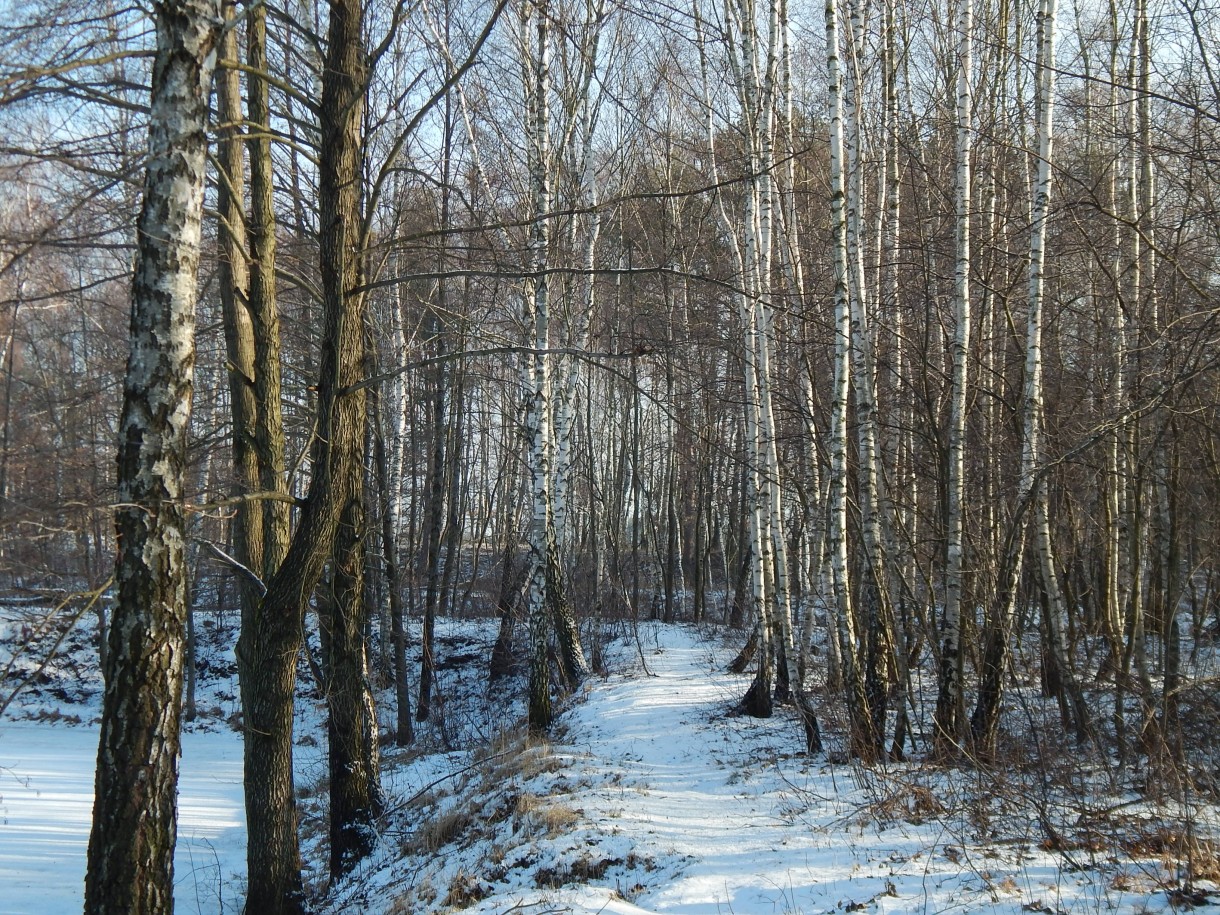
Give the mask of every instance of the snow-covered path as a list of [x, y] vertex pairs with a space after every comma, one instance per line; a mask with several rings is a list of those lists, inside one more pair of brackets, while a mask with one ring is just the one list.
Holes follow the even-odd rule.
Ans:
[[[808, 790], [798, 724], [787, 715], [766, 722], [727, 714], [748, 686], [748, 679], [724, 673], [723, 657], [695, 638], [673, 640], [671, 631], [664, 647], [644, 645], [643, 659], [649, 675], [615, 678], [572, 714], [574, 736], [585, 738], [603, 765], [623, 776], [627, 796], [605, 796], [586, 807], [604, 829], [629, 832], [660, 855], [683, 860], [678, 873], [637, 900], [642, 909], [616, 902], [617, 910], [709, 915], [823, 910], [865, 901], [887, 891], [885, 884], [862, 873], [854, 877], [856, 852], [828, 831], [794, 828], [793, 813], [804, 804], [793, 795]], [[823, 811], [829, 819], [848, 808], [831, 802]]]
[[646, 898], [650, 910], [679, 913], [760, 912], [784, 909], [784, 896], [792, 891], [789, 879], [774, 887], [758, 886], [759, 874], [789, 875], [793, 868], [804, 869], [800, 853], [777, 844], [776, 827], [783, 825], [783, 797], [775, 795], [769, 778], [759, 786], [750, 766], [738, 767], [743, 729], [751, 729], [752, 721], [724, 717], [739, 696], [735, 688], [742, 679], [724, 675], [705, 646], [690, 644], [655, 651], [644, 658], [651, 676], [633, 681], [630, 689], [609, 689], [575, 712], [579, 732], [587, 733], [600, 759], [623, 775], [630, 786], [630, 802], [611, 796], [593, 808], [599, 824], [640, 836], [660, 853], [679, 856], [688, 862], [678, 877]]
[[[56, 915], [81, 911], [86, 852], [91, 821], [98, 728], [18, 720], [0, 721], [0, 915]], [[184, 733], [180, 771], [179, 833], [175, 859], [176, 911], [182, 913], [216, 913], [235, 910], [239, 903], [231, 881], [245, 870], [245, 820], [242, 795], [242, 747], [239, 735], [226, 728], [217, 732]]]
[[[1173, 911], [1153, 864], [1075, 866], [1069, 857], [1041, 850], [1039, 826], [1032, 822], [1023, 836], [987, 841], [968, 811], [942, 807], [935, 796], [945, 772], [916, 766], [869, 772], [804, 756], [799, 724], [788, 710], [764, 721], [731, 714], [750, 678], [725, 673], [726, 650], [690, 628], [646, 626], [634, 669], [593, 685], [585, 701], [564, 714], [563, 744], [573, 752], [565, 780], [588, 786], [562, 800], [579, 808], [592, 827], [577, 831], [574, 843], [615, 861], [632, 856], [647, 863], [625, 877], [612, 867], [604, 880], [541, 890], [526, 879], [479, 902], [469, 911], [492, 915], [510, 912], [585, 915], [771, 915], [863, 911], [878, 913], [1140, 913]], [[540, 843], [532, 855], [539, 861], [555, 854]], [[553, 840], [557, 849], [574, 840], [568, 836]], [[1211, 904], [1198, 911], [1220, 912]]]

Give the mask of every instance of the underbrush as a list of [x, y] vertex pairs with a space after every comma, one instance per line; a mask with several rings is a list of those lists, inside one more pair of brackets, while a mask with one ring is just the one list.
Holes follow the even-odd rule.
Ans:
[[[1069, 881], [1084, 883], [1097, 907], [1201, 906], [1215, 900], [1220, 882], [1220, 684], [1215, 646], [1199, 644], [1174, 699], [1181, 728], [1170, 736], [1157, 729], [1159, 684], [1140, 696], [1128, 685], [1117, 708], [1113, 682], [1089, 682], [1085, 691], [1093, 717], [1087, 741], [1066, 737], [1055, 699], [1043, 694], [1040, 669], [1016, 653], [998, 752], [989, 763], [963, 758], [946, 765], [928, 762], [935, 675], [927, 658], [913, 672], [916, 689], [910, 705], [913, 734], [903, 760], [862, 767], [845, 753], [847, 724], [839, 693], [828, 688], [821, 654], [813, 655], [812, 687], [828, 752], [806, 758], [794, 709], [777, 703], [775, 721], [733, 730], [726, 779], [748, 788], [778, 774], [776, 812], [799, 835], [852, 835], [876, 834], [890, 842], [886, 867], [966, 874], [981, 896], [998, 904], [1020, 898], [1024, 911], [1073, 911], [1052, 889]], [[635, 899], [680, 871], [683, 862], [590, 814], [585, 798], [625, 789], [619, 774], [590, 760], [597, 747], [566, 743], [563, 716], [548, 741], [532, 737], [523, 729], [524, 664], [489, 685], [487, 663], [496, 634], [495, 620], [438, 620], [437, 671], [429, 721], [417, 723], [414, 745], [383, 745], [383, 776], [387, 799], [378, 850], [347, 879], [332, 887], [325, 880], [327, 787], [322, 772], [299, 772], [299, 799], [309, 890], [321, 913], [459, 911], [505, 893], [597, 886], [623, 899]], [[94, 721], [101, 689], [95, 614], [87, 605], [68, 602], [60, 608], [4, 605], [0, 627], [0, 704], [22, 688], [7, 713], [59, 725]], [[196, 636], [198, 728], [240, 727], [235, 664], [236, 615], [199, 614]], [[662, 650], [657, 627], [620, 625], [613, 647], [606, 637], [585, 646], [615, 669], [647, 677], [652, 657]], [[301, 667], [301, 744], [324, 742], [325, 706], [307, 667]], [[706, 625], [706, 669], [722, 672], [744, 635]], [[890, 891], [883, 875], [855, 903], [881, 904]], [[383, 725], [394, 717], [389, 689], [379, 695]], [[728, 716], [735, 698], [727, 694], [716, 715]], [[749, 674], [729, 682], [744, 691]]]
[[392, 808], [384, 818], [382, 845], [374, 861], [367, 862], [359, 875], [330, 890], [322, 911], [335, 913], [353, 911], [366, 899], [381, 899], [387, 913], [462, 910], [496, 893], [523, 886], [552, 889], [571, 884], [601, 883], [639, 893], [654, 865], [624, 842], [594, 827], [573, 799], [580, 791], [594, 787], [591, 774], [573, 778], [572, 772], [585, 772], [572, 752], [530, 735], [526, 730], [512, 727], [466, 756], [463, 765], [450, 758], [452, 769]]

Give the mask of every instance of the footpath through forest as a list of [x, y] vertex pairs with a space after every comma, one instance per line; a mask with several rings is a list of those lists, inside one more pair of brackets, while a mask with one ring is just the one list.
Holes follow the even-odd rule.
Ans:
[[[340, 886], [325, 888], [324, 723], [322, 702], [303, 697], [298, 720], [297, 764], [309, 876], [322, 915], [424, 915], [462, 911], [484, 915], [756, 915], [846, 912], [1148, 913], [1174, 911], [1169, 891], [1181, 884], [1181, 862], [1166, 854], [1166, 826], [1181, 817], [1134, 794], [1114, 794], [1103, 772], [1091, 774], [1064, 753], [1059, 771], [1014, 765], [1004, 773], [940, 769], [916, 762], [872, 769], [805, 755], [799, 725], [787, 707], [763, 721], [733, 712], [750, 679], [724, 670], [737, 644], [696, 628], [645, 624], [608, 649], [610, 675], [592, 678], [559, 718], [551, 742], [528, 741], [517, 729], [497, 737], [498, 729], [522, 717], [519, 683], [486, 684], [483, 659], [495, 633], [494, 623], [444, 620], [438, 631], [443, 714], [415, 747], [385, 750], [384, 782], [389, 805], [377, 852]], [[0, 915], [58, 915], [79, 912], [96, 742], [96, 694], [82, 689], [80, 699], [29, 698], [20, 716], [0, 721]], [[176, 898], [181, 912], [240, 913], [244, 899], [244, 833], [240, 778], [241, 739], [222, 714], [231, 704], [232, 681], [223, 677], [206, 688], [217, 714], [202, 718], [184, 738]], [[1191, 810], [1198, 836], [1216, 829], [1215, 808], [1200, 800]], [[841, 757], [841, 721], [823, 719], [831, 759]], [[1194, 911], [1220, 914], [1214, 903]]]
[[389, 853], [334, 898], [333, 911], [520, 913], [524, 915], [677, 913], [688, 915], [852, 912], [1152, 912], [1173, 910], [1164, 889], [1174, 878], [1156, 860], [1111, 860], [1102, 850], [1066, 852], [1046, 848], [1041, 824], [1047, 816], [1076, 817], [1051, 796], [1031, 797], [1025, 786], [1000, 779], [980, 793], [980, 775], [904, 764], [870, 771], [803, 755], [799, 724], [787, 708], [765, 721], [733, 713], [750, 679], [724, 671], [733, 647], [690, 628], [648, 625], [624, 645], [610, 677], [592, 682], [584, 699], [565, 713], [552, 746], [509, 747], [487, 761], [479, 777], [464, 777], [402, 816], [406, 858]]

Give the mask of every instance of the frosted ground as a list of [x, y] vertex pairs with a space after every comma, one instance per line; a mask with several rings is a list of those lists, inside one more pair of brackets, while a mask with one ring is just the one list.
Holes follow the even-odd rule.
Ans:
[[[607, 676], [593, 678], [564, 712], [551, 743], [528, 741], [511, 724], [520, 713], [514, 682], [486, 690], [479, 657], [494, 636], [494, 627], [444, 621], [439, 628], [443, 717], [421, 729], [418, 747], [385, 750], [387, 805], [381, 846], [351, 879], [327, 889], [316, 866], [306, 874], [323, 913], [569, 913], [718, 915], [722, 913], [1167, 912], [1195, 901], [1198, 912], [1217, 913], [1213, 883], [1196, 879], [1194, 897], [1181, 895], [1182, 864], [1173, 831], [1187, 821], [1193, 837], [1214, 836], [1216, 810], [1209, 805], [1155, 806], [1082, 769], [1016, 768], [1000, 778], [899, 763], [874, 772], [803, 755], [799, 727], [785, 708], [765, 722], [732, 714], [748, 680], [723, 670], [734, 646], [693, 628], [650, 625], [610, 648]], [[80, 909], [96, 744], [97, 689], [78, 663], [72, 689], [41, 688], [19, 699], [0, 723], [0, 914], [58, 915]], [[205, 715], [184, 737], [176, 898], [180, 912], [239, 912], [243, 895], [244, 843], [240, 735], [226, 722], [236, 703], [224, 651], [218, 649], [202, 688]], [[307, 856], [312, 863], [325, 861], [319, 703], [308, 696], [301, 702], [297, 758]], [[1197, 859], [1214, 846], [1195, 841], [1195, 874], [1203, 876], [1216, 862]], [[823, 722], [833, 742], [839, 725]]]

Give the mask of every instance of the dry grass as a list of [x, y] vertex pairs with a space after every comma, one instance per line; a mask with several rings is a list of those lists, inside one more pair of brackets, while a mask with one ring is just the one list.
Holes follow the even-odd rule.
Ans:
[[415, 854], [435, 854], [472, 828], [476, 823], [472, 811], [468, 805], [460, 804], [427, 818], [418, 830], [408, 838], [404, 845], [404, 851]]
[[446, 895], [442, 903], [446, 907], [457, 910], [465, 909], [487, 897], [490, 891], [477, 877], [460, 870], [451, 882]]
[[585, 855], [565, 867], [539, 869], [535, 875], [535, 884], [540, 888], [554, 889], [569, 883], [586, 883], [590, 881], [602, 879], [610, 868], [624, 863], [616, 858], [595, 858]]
[[493, 784], [505, 784], [514, 781], [521, 783], [529, 781], [542, 775], [560, 771], [565, 767], [564, 761], [553, 754], [552, 745], [545, 740], [530, 735], [525, 731], [504, 734], [475, 757], [476, 761], [486, 761], [486, 768], [482, 770], [484, 781]]
[[1191, 881], [1201, 880], [1220, 881], [1220, 849], [1216, 842], [1187, 835], [1180, 831], [1161, 827], [1143, 833], [1137, 832], [1124, 838], [1121, 844], [1123, 850], [1133, 858], [1150, 858], [1159, 859], [1167, 871], [1186, 870]]
[[881, 823], [903, 821], [916, 826], [928, 819], [942, 815], [946, 809], [944, 805], [927, 786], [907, 783], [899, 783], [896, 788], [874, 802], [867, 808], [863, 821], [866, 823], [875, 821]]
[[563, 804], [555, 803], [531, 793], [525, 792], [517, 796], [514, 812], [515, 820], [519, 828], [536, 835], [552, 838], [572, 829], [581, 820], [582, 812]]

